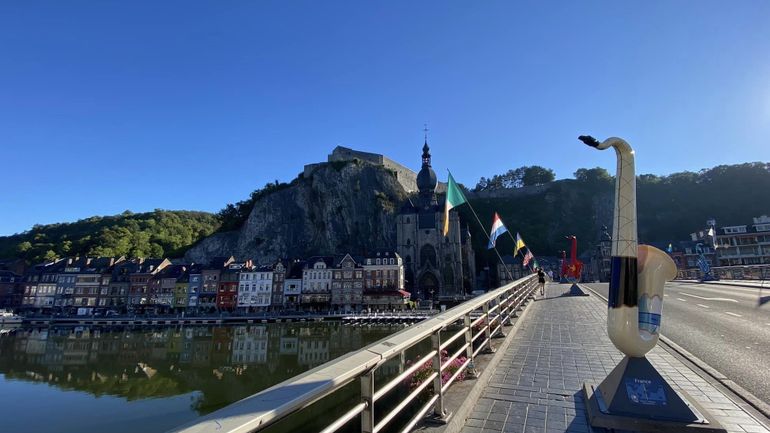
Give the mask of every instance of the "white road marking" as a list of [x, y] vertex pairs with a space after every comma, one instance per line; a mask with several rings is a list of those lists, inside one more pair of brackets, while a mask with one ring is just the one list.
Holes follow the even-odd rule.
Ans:
[[696, 305], [704, 308], [708, 309], [711, 307], [701, 304], [696, 304]]
[[726, 312], [724, 313], [735, 317], [741, 317], [743, 316], [735, 313], [730, 312]]
[[703, 300], [714, 301], [722, 301], [738, 303], [739, 301], [734, 299], [728, 298], [721, 298], [717, 297], [713, 298], [703, 297], [683, 292], [680, 294]]
[[683, 302], [688, 302], [686, 300], [681, 298], [676, 298], [679, 300]]

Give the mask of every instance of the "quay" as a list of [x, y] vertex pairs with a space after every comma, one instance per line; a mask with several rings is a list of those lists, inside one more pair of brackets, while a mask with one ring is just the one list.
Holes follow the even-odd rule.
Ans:
[[335, 321], [341, 321], [352, 324], [359, 323], [412, 323], [424, 320], [436, 314], [435, 310], [410, 313], [377, 313], [350, 315], [344, 314], [297, 314], [259, 315], [254, 316], [240, 315], [207, 316], [197, 317], [153, 317], [131, 316], [109, 317], [76, 316], [60, 317], [25, 317], [21, 323], [25, 326], [72, 325], [76, 326], [91, 325], [119, 326], [151, 326], [206, 325], [239, 324], [310, 322]]

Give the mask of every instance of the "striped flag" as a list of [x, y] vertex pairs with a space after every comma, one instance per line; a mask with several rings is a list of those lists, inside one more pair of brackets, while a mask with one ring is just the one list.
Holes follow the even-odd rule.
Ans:
[[495, 212], [492, 225], [488, 247], [488, 249], [493, 249], [496, 245], [496, 239], [501, 235], [508, 231], [507, 229], [501, 220], [498, 214]]
[[523, 266], [528, 266], [529, 262], [534, 259], [534, 257], [530, 251], [528, 250], [523, 259]]
[[448, 178], [447, 194], [445, 203], [444, 220], [443, 235], [446, 236], [449, 230], [449, 211], [453, 208], [459, 206], [467, 201], [462, 191], [456, 183], [450, 172]]
[[523, 240], [518, 232], [516, 234], [515, 247], [514, 252], [514, 256], [523, 248], [526, 246]]

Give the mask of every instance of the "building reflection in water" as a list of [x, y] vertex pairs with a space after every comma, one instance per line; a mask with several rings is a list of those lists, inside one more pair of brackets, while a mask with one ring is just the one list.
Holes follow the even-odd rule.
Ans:
[[43, 382], [62, 389], [85, 391], [96, 396], [110, 395], [132, 400], [167, 397], [195, 392], [192, 407], [199, 415], [210, 412], [386, 336], [400, 328], [392, 326], [374, 326], [354, 327], [335, 322], [317, 323], [280, 323], [243, 326], [151, 328], [81, 327], [60, 327], [19, 329], [14, 333], [0, 337], [0, 372], [8, 379]]

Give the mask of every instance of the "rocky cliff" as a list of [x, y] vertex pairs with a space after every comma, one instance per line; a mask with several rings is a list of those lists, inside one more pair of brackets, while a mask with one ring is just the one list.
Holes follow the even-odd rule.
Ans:
[[400, 206], [407, 198], [407, 194], [393, 172], [384, 167], [361, 161], [339, 161], [317, 165], [311, 172], [302, 174], [287, 188], [268, 194], [256, 202], [247, 220], [239, 230], [211, 235], [187, 251], [185, 259], [204, 263], [214, 256], [233, 255], [240, 259], [252, 258], [259, 263], [267, 263], [284, 257], [304, 257], [316, 254], [333, 254], [347, 252], [359, 254], [378, 248], [393, 248], [395, 244], [396, 215]]

